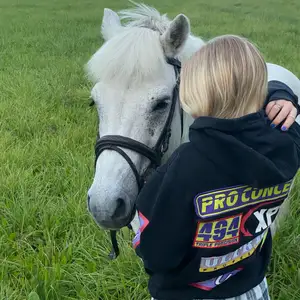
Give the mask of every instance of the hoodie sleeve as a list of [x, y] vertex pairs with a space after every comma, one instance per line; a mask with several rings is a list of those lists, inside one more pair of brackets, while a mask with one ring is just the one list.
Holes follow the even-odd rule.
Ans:
[[298, 98], [290, 88], [285, 84], [279, 81], [273, 80], [268, 83], [268, 92], [266, 101], [264, 107], [266, 107], [269, 102], [282, 99], [285, 100], [292, 102], [295, 107], [296, 107], [298, 112], [297, 115], [300, 113], [300, 107], [298, 103]]
[[[266, 101], [265, 106], [270, 102], [276, 100], [282, 99], [287, 100], [292, 102], [297, 109], [297, 116], [300, 112], [300, 107], [298, 103], [298, 99], [297, 95], [295, 95], [291, 88], [290, 88], [285, 84], [281, 82], [276, 80], [273, 80], [268, 83], [268, 93]], [[296, 122], [292, 124], [292, 125], [286, 134], [290, 135], [290, 136], [293, 140], [296, 146], [298, 154], [299, 160], [300, 163], [300, 126]]]
[[168, 168], [165, 173], [161, 168], [155, 172], [142, 190], [137, 201], [137, 206], [140, 222], [140, 228], [133, 242], [137, 255], [141, 257], [144, 263], [144, 266], [148, 274], [160, 272], [166, 272], [178, 267], [192, 244], [193, 236], [193, 219], [190, 212], [192, 206], [191, 201], [187, 201], [187, 196], [185, 184], [180, 178], [180, 173], [176, 169], [176, 163], [175, 166]]

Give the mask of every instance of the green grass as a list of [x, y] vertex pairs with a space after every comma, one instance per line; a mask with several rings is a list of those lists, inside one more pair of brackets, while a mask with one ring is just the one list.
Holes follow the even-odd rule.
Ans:
[[[121, 242], [122, 253], [118, 260], [111, 262], [106, 258], [110, 248], [108, 235], [96, 226], [86, 209], [86, 193], [93, 176], [93, 148], [97, 127], [97, 118], [95, 110], [88, 107], [90, 85], [83, 74], [83, 65], [102, 43], [99, 34], [104, 6], [120, 10], [128, 5], [127, 1], [80, 0], [21, 0], [0, 0], [0, 164], [1, 168], [0, 187], [0, 299], [18, 300], [23, 299], [65, 299], [140, 300], [149, 299], [147, 291], [147, 280], [142, 267], [131, 248], [131, 237], [125, 231], [125, 238]], [[181, 12], [190, 17], [193, 32], [206, 38], [226, 33], [241, 34], [250, 38], [258, 44], [268, 61], [282, 64], [300, 77], [300, 2], [296, 0], [201, 0], [185, 2], [181, 0], [164, 1], [148, 0], [150, 4], [172, 17]], [[291, 215], [276, 238], [273, 258], [269, 273], [270, 292], [274, 300], [300, 300], [300, 213], [299, 196], [297, 192], [298, 181], [294, 193]]]

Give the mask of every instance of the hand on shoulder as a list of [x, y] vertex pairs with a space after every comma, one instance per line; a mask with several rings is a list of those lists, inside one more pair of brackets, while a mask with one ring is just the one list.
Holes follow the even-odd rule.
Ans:
[[294, 123], [298, 113], [297, 109], [293, 104], [291, 101], [281, 99], [281, 100], [270, 101], [266, 107], [266, 113], [269, 118], [272, 122], [271, 127], [275, 128], [277, 126], [283, 122], [284, 121], [283, 125], [281, 126], [281, 130], [283, 131], [287, 131], [293, 123]]

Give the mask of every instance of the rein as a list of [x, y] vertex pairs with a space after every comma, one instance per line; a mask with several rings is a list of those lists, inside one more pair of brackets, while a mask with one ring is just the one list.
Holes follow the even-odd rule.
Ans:
[[[179, 94], [180, 74], [181, 64], [178, 60], [171, 58], [166, 58], [166, 62], [174, 67], [176, 79], [176, 84], [172, 93], [172, 101], [168, 116], [162, 131], [154, 147], [151, 148], [144, 144], [131, 138], [118, 135], [108, 135], [100, 137], [98, 133], [95, 148], [95, 167], [98, 158], [104, 150], [111, 150], [120, 154], [126, 161], [132, 170], [137, 182], [138, 192], [140, 192], [146, 180], [150, 173], [161, 164], [161, 160], [163, 156], [167, 151], [169, 146], [169, 142], [171, 135], [171, 127]], [[121, 148], [131, 150], [149, 159], [150, 163], [149, 165], [142, 175], [141, 173], [140, 175], [135, 165], [128, 155]], [[110, 234], [113, 249], [109, 256], [111, 259], [115, 259], [119, 254], [116, 231], [111, 229]], [[181, 108], [180, 115], [181, 113], [181, 137], [183, 133], [183, 112]], [[133, 219], [135, 211], [135, 206], [132, 212], [132, 216], [131, 220]], [[130, 222], [127, 226], [131, 229]], [[91, 107], [94, 103], [93, 101], [90, 104]]]

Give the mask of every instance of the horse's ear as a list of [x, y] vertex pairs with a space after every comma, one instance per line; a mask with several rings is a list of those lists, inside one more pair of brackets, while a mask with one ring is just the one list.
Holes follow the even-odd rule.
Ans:
[[106, 41], [113, 37], [119, 30], [122, 26], [120, 20], [120, 18], [117, 13], [110, 9], [106, 8], [105, 7], [101, 28], [101, 33], [105, 41]]
[[176, 16], [165, 33], [161, 36], [161, 40], [162, 46], [166, 56], [169, 57], [173, 57], [177, 55], [180, 51], [184, 45], [190, 33], [190, 25], [189, 20], [185, 15], [181, 14], [177, 16]]

